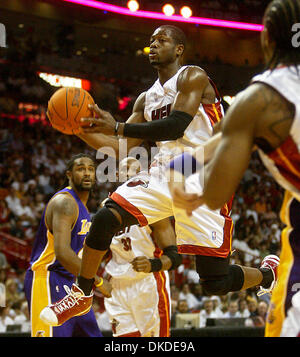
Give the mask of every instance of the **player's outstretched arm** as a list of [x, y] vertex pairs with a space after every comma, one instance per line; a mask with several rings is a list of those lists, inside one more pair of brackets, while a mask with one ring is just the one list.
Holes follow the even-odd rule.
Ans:
[[223, 206], [233, 195], [248, 166], [252, 152], [256, 145], [266, 147], [270, 150], [277, 148], [286, 138], [289, 135], [295, 112], [295, 107], [274, 89], [262, 83], [254, 83], [238, 95], [234, 102], [227, 112], [223, 120], [222, 131], [222, 138], [211, 161], [205, 167], [203, 201], [212, 209], [217, 209]]
[[185, 130], [193, 119], [196, 114], [201, 102], [205, 88], [209, 85], [209, 81], [205, 72], [198, 67], [190, 67], [185, 70], [179, 75], [177, 85], [178, 91], [174, 101], [172, 111], [169, 116], [161, 120], [134, 124], [130, 123], [117, 123], [107, 112], [102, 111], [99, 118], [93, 118], [83, 119], [83, 124], [93, 124], [93, 126], [88, 128], [83, 128], [83, 132], [101, 132], [110, 135], [120, 135], [126, 137], [154, 141], [175, 140], [183, 136]]
[[166, 218], [150, 226], [153, 230], [154, 240], [163, 251], [163, 255], [159, 258], [149, 259], [143, 256], [137, 257], [132, 261], [133, 269], [139, 272], [150, 273], [150, 272], [170, 270], [177, 268], [181, 264], [182, 260], [181, 256], [178, 252], [176, 244], [176, 238], [174, 230], [169, 218]]

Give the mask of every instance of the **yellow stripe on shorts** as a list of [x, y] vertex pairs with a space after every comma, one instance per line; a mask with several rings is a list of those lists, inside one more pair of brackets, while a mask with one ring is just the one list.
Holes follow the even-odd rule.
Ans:
[[52, 327], [42, 322], [39, 316], [42, 309], [51, 303], [51, 299], [49, 285], [49, 276], [50, 272], [45, 270], [40, 269], [33, 272], [33, 276], [31, 298], [31, 337], [52, 337]]
[[294, 258], [292, 249], [289, 240], [290, 234], [293, 229], [290, 225], [289, 210], [289, 206], [294, 197], [288, 192], [286, 192], [280, 214], [280, 219], [288, 226], [283, 229], [281, 236], [281, 246], [280, 263], [278, 267], [278, 281], [273, 291], [266, 321], [265, 333], [265, 337], [279, 337], [285, 317], [285, 304], [287, 292], [287, 287], [291, 270], [294, 263]]

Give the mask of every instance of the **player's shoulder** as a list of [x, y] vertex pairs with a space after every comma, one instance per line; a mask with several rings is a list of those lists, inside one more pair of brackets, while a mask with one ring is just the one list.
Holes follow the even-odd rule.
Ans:
[[199, 66], [195, 65], [187, 65], [182, 71], [180, 74], [181, 75], [190, 75], [188, 76], [194, 75], [203, 76], [208, 77], [208, 76], [205, 70]]
[[250, 84], [247, 88], [240, 92], [236, 97], [237, 103], [242, 104], [248, 105], [256, 111], [264, 111], [270, 104], [274, 105], [276, 103], [281, 101], [282, 99], [281, 95], [272, 87], [262, 82], [255, 82]]
[[198, 66], [194, 65], [187, 65], [182, 72], [179, 74], [178, 79], [178, 84], [184, 85], [184, 84], [196, 82], [208, 82], [209, 78], [205, 70]]
[[145, 103], [146, 99], [146, 94], [147, 92], [145, 91], [140, 94], [139, 95], [135, 101], [133, 108], [133, 112], [141, 111], [144, 110]]
[[69, 215], [73, 215], [77, 214], [78, 206], [76, 201], [70, 194], [64, 193], [58, 193], [49, 201], [48, 208], [50, 211], [55, 212], [62, 214]]

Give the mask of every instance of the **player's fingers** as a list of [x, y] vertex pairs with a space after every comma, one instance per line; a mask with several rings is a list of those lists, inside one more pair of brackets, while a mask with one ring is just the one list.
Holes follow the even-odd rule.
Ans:
[[80, 122], [85, 126], [91, 125], [90, 126], [94, 125], [99, 126], [103, 126], [104, 122], [105, 121], [100, 118], [83, 118], [85, 117], [81, 118]]
[[97, 104], [90, 104], [89, 103], [88, 108], [99, 117], [103, 117], [104, 116], [106, 112], [99, 108]]
[[131, 263], [133, 267], [134, 270], [139, 272], [143, 272], [143, 271], [147, 270], [148, 264], [148, 258], [144, 257], [136, 257]]
[[101, 133], [102, 131], [103, 130], [99, 127], [82, 127], [82, 132], [85, 133]]

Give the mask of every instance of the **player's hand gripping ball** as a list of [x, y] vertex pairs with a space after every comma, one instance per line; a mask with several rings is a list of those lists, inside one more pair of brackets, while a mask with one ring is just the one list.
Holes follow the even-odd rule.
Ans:
[[94, 101], [91, 95], [85, 90], [80, 88], [70, 87], [65, 87], [59, 89], [53, 94], [48, 103], [47, 116], [53, 128], [65, 134], [72, 135], [80, 134], [82, 131], [82, 122], [80, 126], [80, 119], [83, 117], [92, 117], [93, 115], [92, 111], [88, 107], [89, 104], [94, 104]]

